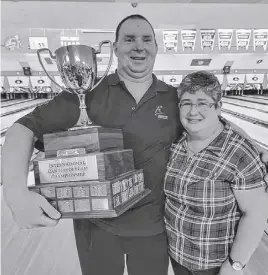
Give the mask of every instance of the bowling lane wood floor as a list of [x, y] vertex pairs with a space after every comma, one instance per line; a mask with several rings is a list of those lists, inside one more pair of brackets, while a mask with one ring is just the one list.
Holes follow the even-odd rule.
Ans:
[[[61, 220], [57, 226], [52, 228], [38, 228], [30, 230], [19, 229], [12, 219], [11, 213], [5, 203], [1, 193], [1, 242], [2, 264], [2, 275], [81, 275], [80, 265], [78, 259], [71, 220]], [[252, 257], [245, 271], [245, 275], [268, 275], [268, 235], [264, 233], [262, 240]], [[168, 275], [174, 274], [170, 266]], [[127, 269], [123, 275], [127, 275]], [[268, 232], [268, 224], [267, 229]]]

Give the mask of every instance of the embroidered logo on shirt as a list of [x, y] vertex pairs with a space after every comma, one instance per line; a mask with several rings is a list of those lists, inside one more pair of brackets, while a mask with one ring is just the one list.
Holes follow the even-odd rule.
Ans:
[[168, 116], [162, 111], [163, 107], [162, 105], [158, 105], [155, 110], [155, 117], [156, 115], [158, 119], [168, 119]]

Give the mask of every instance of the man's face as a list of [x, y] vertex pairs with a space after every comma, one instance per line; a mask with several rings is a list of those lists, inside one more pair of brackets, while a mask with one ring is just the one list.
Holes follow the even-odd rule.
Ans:
[[[204, 91], [199, 90], [195, 94], [191, 94], [187, 92], [180, 98], [180, 103], [185, 105], [180, 107], [180, 117], [182, 124], [188, 133], [198, 135], [204, 135], [212, 129], [214, 129], [219, 122], [219, 117], [221, 110], [220, 106], [216, 107], [212, 98], [203, 92]], [[191, 106], [192, 104], [196, 104], [195, 106]]]
[[129, 19], [123, 23], [119, 31], [118, 41], [114, 43], [114, 50], [115, 54], [118, 58], [118, 70], [131, 77], [137, 79], [145, 77], [153, 73], [152, 72], [157, 52], [157, 47], [153, 31], [150, 25], [145, 20], [139, 19]]

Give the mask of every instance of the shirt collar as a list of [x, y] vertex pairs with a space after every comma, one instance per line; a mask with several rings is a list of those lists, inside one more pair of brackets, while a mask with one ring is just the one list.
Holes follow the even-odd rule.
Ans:
[[[155, 91], [158, 92], [168, 92], [168, 86], [165, 82], [161, 81], [153, 74], [153, 84], [155, 84]], [[108, 85], [111, 86], [115, 86], [122, 82], [119, 77], [116, 69], [116, 72], [112, 74], [108, 75]]]
[[228, 136], [229, 135], [231, 130], [229, 122], [222, 117], [220, 116], [219, 118], [222, 123], [223, 123], [224, 127], [224, 128], [220, 134], [208, 145], [206, 149], [219, 157], [222, 155], [225, 149], [226, 143], [226, 136]]

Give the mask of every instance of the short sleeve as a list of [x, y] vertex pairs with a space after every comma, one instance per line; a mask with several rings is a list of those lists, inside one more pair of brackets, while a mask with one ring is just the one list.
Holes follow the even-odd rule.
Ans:
[[46, 103], [42, 105], [37, 107], [30, 113], [17, 120], [15, 123], [18, 123], [26, 127], [32, 131], [34, 135], [38, 140], [35, 145], [38, 150], [42, 149], [43, 139], [43, 134], [66, 130], [74, 125], [77, 121], [79, 117], [79, 101], [78, 97], [74, 94], [63, 91], [52, 99]]
[[240, 155], [239, 161], [237, 165], [237, 170], [235, 182], [231, 187], [237, 190], [247, 190], [256, 188], [266, 186], [266, 182], [264, 181], [264, 177], [266, 173], [266, 167], [262, 162], [260, 158], [259, 153], [255, 147], [248, 141], [246, 140], [239, 149]]

